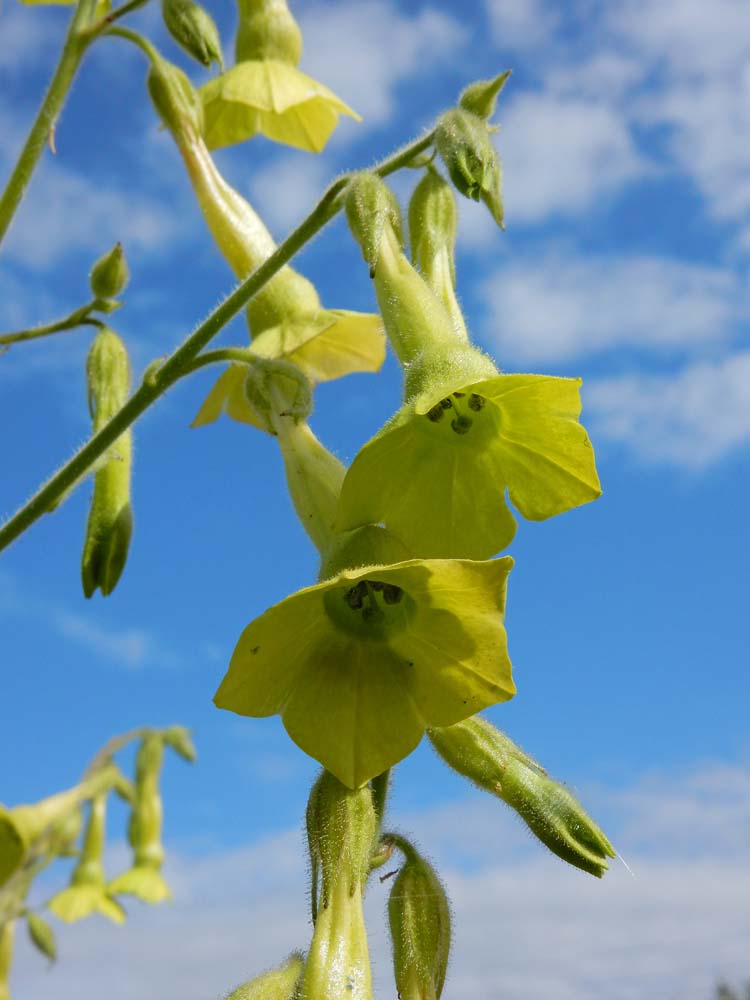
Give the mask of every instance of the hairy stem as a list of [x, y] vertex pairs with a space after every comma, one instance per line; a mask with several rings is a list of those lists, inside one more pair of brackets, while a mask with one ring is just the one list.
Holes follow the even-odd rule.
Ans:
[[100, 327], [104, 325], [101, 320], [90, 316], [90, 312], [96, 307], [96, 299], [90, 303], [76, 310], [64, 318], [48, 324], [41, 325], [24, 330], [0, 335], [0, 353], [13, 344], [44, 337], [60, 332], [71, 330], [86, 325]]

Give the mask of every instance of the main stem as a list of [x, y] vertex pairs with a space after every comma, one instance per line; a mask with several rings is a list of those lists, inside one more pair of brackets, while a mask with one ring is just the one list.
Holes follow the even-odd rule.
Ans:
[[87, 34], [84, 30], [92, 20], [97, 0], [79, 0], [68, 29], [60, 59], [19, 158], [0, 200], [0, 243], [4, 237], [61, 111], [77, 70], [88, 45], [94, 36]]
[[[343, 175], [332, 184], [309, 215], [248, 278], [237, 287], [164, 363], [148, 369], [141, 385], [120, 411], [39, 489], [37, 493], [0, 528], [0, 552], [4, 549], [44, 514], [55, 507], [64, 495], [74, 488], [85, 476], [96, 461], [139, 416], [174, 383], [193, 367], [197, 355], [220, 331], [301, 248], [315, 236], [343, 207], [342, 194], [349, 181], [349, 175]], [[393, 154], [373, 169], [381, 176], [386, 176], [406, 165], [433, 142], [434, 130]]]

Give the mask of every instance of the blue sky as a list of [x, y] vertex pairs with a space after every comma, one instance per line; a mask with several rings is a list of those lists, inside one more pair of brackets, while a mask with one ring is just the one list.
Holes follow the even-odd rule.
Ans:
[[[498, 233], [481, 206], [461, 202], [459, 291], [472, 333], [504, 369], [584, 376], [584, 417], [595, 446], [605, 495], [595, 503], [541, 525], [520, 523], [506, 617], [519, 694], [489, 716], [579, 793], [637, 873], [616, 870], [600, 884], [544, 855], [500, 809], [447, 773], [424, 747], [397, 769], [392, 822], [412, 831], [445, 871], [460, 936], [445, 997], [702, 1000], [718, 976], [747, 977], [749, 770], [746, 582], [750, 423], [747, 270], [748, 250], [747, 41], [750, 17], [740, 0], [601, 3], [489, 0], [473, 5], [367, 0], [325, 3], [297, 2], [306, 45], [302, 65], [363, 114], [363, 124], [344, 121], [320, 158], [256, 141], [218, 156], [220, 167], [282, 238], [339, 170], [366, 165], [429, 125], [468, 81], [514, 67], [498, 109], [508, 231]], [[272, 441], [228, 421], [196, 431], [187, 427], [213, 377], [202, 374], [172, 390], [136, 427], [135, 533], [127, 570], [113, 597], [84, 600], [78, 567], [90, 487], [39, 523], [0, 558], [0, 641], [6, 682], [0, 712], [1, 800], [31, 800], [71, 783], [107, 736], [139, 723], [191, 725], [201, 757], [194, 769], [170, 760], [165, 772], [166, 835], [177, 902], [157, 915], [136, 910], [125, 932], [95, 921], [60, 932], [63, 960], [51, 975], [23, 949], [15, 973], [16, 996], [201, 998], [213, 996], [306, 942], [305, 902], [297, 833], [314, 765], [291, 744], [276, 720], [244, 720], [213, 709], [211, 699], [242, 627], [266, 607], [314, 579], [317, 558], [284, 499], [281, 463]], [[104, 40], [90, 54], [57, 132], [57, 156], [46, 156], [0, 255], [0, 329], [42, 322], [85, 302], [89, 264], [119, 238], [131, 261], [132, 283], [113, 324], [128, 341], [137, 370], [175, 346], [233, 284], [204, 227], [175, 154], [145, 99], [143, 60], [119, 42]], [[88, 334], [81, 332], [15, 348], [0, 359], [0, 511], [10, 513], [88, 433], [83, 370]], [[65, 28], [66, 10], [5, 5], [0, 10], [0, 171], [6, 172], [47, 79], [49, 62]], [[391, 360], [380, 377], [358, 376], [318, 389], [313, 427], [347, 462], [399, 403], [399, 373]], [[358, 251], [339, 220], [298, 259], [329, 307], [373, 309], [372, 289]], [[374, 887], [371, 922], [381, 995], [388, 995], [382, 887]], [[164, 50], [200, 80], [164, 33], [155, 5], [137, 18]], [[212, 7], [230, 53], [235, 13], [225, 2]], [[221, 339], [238, 344], [247, 335], [238, 320]], [[113, 865], [125, 863], [115, 814]], [[402, 197], [416, 178], [395, 181]]]

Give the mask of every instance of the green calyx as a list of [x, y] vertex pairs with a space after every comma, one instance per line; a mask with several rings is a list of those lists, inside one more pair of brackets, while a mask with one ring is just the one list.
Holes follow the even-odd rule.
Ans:
[[215, 22], [209, 13], [199, 4], [191, 0], [162, 0], [162, 14], [165, 25], [173, 38], [184, 50], [206, 68], [214, 62], [223, 70], [223, 58], [219, 33]]
[[363, 172], [353, 177], [348, 185], [345, 206], [345, 213], [352, 234], [360, 246], [364, 258], [370, 269], [370, 277], [375, 278], [383, 240], [387, 231], [400, 250], [404, 243], [400, 208], [395, 195], [382, 179], [375, 173]]
[[463, 109], [472, 113], [483, 120], [489, 120], [494, 113], [497, 99], [513, 71], [507, 70], [491, 80], [478, 81], [468, 86], [461, 94], [459, 100], [459, 106]]
[[436, 130], [436, 146], [441, 157], [457, 190], [465, 196], [477, 201], [482, 200], [488, 207], [499, 228], [504, 228], [501, 189], [502, 176], [499, 158], [490, 137], [490, 131], [485, 121], [477, 115], [463, 108], [457, 108], [445, 113], [439, 120]]
[[310, 381], [295, 363], [282, 360], [268, 360], [259, 358], [248, 366], [245, 387], [246, 398], [261, 422], [269, 433], [276, 435], [284, 433], [282, 427], [290, 421], [297, 423], [307, 420], [313, 409], [313, 391]]
[[92, 292], [97, 299], [105, 300], [117, 297], [125, 288], [129, 279], [129, 270], [121, 244], [118, 242], [114, 247], [95, 262], [90, 273], [90, 285]]
[[296, 21], [289, 9], [286, 0], [238, 0], [239, 18], [236, 42], [236, 63], [254, 60], [274, 60], [294, 66], [298, 65], [302, 52], [302, 34]]
[[614, 849], [605, 835], [567, 788], [549, 777], [542, 767], [525, 753], [504, 734], [483, 719], [474, 717], [447, 728], [429, 730], [428, 735], [433, 746], [448, 765], [482, 788], [499, 797], [518, 813], [539, 840], [561, 859], [597, 877], [602, 877], [608, 866], [607, 859], [616, 857]]
[[294, 1000], [297, 996], [297, 987], [301, 979], [305, 957], [302, 952], [294, 952], [280, 965], [265, 972], [237, 988], [227, 996], [225, 1000]]
[[201, 102], [189, 79], [181, 69], [164, 59], [150, 44], [148, 50], [150, 65], [147, 77], [147, 88], [154, 107], [161, 121], [173, 136], [183, 139], [187, 136], [200, 136], [203, 128], [203, 110]]

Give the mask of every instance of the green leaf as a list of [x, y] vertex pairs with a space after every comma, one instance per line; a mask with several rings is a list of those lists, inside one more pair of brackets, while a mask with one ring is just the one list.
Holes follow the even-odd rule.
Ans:
[[[413, 560], [387, 567], [363, 567], [301, 591], [272, 608], [246, 628], [237, 644], [227, 673], [214, 699], [218, 707], [253, 717], [280, 714], [292, 740], [352, 789], [397, 763], [417, 745], [427, 725], [447, 725], [515, 694], [503, 623], [506, 580], [513, 561], [507, 558], [491, 562]], [[380, 604], [371, 618], [365, 617], [387, 585], [399, 594], [397, 604]], [[350, 594], [367, 580], [367, 597], [358, 607]]]

